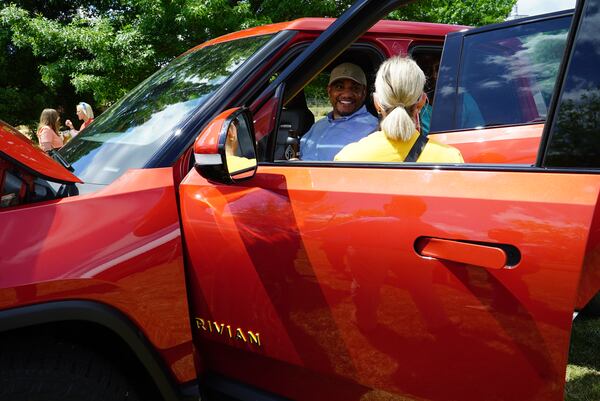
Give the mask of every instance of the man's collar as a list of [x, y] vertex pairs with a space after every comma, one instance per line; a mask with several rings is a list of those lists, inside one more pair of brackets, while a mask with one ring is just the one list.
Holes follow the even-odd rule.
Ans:
[[327, 114], [327, 118], [330, 123], [336, 121], [344, 121], [350, 119], [354, 117], [368, 112], [365, 105], [363, 104], [358, 110], [351, 114], [346, 116], [341, 116], [338, 118], [334, 119], [333, 116], [333, 111], [332, 111]]

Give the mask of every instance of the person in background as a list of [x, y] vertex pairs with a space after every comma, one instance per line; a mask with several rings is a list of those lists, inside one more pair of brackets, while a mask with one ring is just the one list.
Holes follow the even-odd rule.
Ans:
[[334, 157], [336, 161], [394, 162], [413, 161], [433, 163], [462, 163], [463, 159], [459, 150], [450, 146], [430, 141], [416, 129], [419, 110], [418, 103], [422, 97], [425, 81], [425, 75], [418, 65], [412, 59], [396, 56], [385, 61], [378, 71], [375, 83], [374, 104], [382, 118], [380, 131], [373, 133], [357, 142], [347, 145]]
[[342, 63], [332, 70], [327, 88], [329, 99], [333, 109], [326, 117], [316, 122], [306, 134], [302, 136], [300, 143], [300, 159], [314, 161], [331, 161], [336, 154], [346, 145], [362, 138], [376, 130], [378, 123], [377, 118], [368, 112], [364, 104], [367, 92], [367, 81], [363, 70], [357, 65], [350, 63]]
[[426, 82], [425, 88], [425, 92], [420, 99], [419, 104], [423, 103], [420, 109], [418, 124], [417, 129], [425, 136], [429, 134], [432, 112], [432, 108], [439, 69], [440, 60], [433, 60], [430, 71], [430, 75]]
[[416, 129], [423, 135], [428, 135], [430, 128], [431, 119], [432, 111], [432, 107], [429, 101], [428, 95], [424, 92], [416, 105], [419, 110], [417, 124]]
[[76, 107], [76, 112], [78, 119], [83, 121], [78, 131], [75, 129], [73, 124], [70, 120], [66, 120], [65, 124], [70, 130], [71, 138], [74, 138], [77, 134], [88, 126], [94, 119], [94, 115], [92, 107], [88, 104], [84, 102], [80, 102]]
[[54, 149], [57, 149], [63, 146], [63, 139], [58, 134], [60, 127], [58, 112], [54, 109], [44, 109], [41, 114], [37, 132], [37, 135], [40, 148], [46, 152], [49, 152]]

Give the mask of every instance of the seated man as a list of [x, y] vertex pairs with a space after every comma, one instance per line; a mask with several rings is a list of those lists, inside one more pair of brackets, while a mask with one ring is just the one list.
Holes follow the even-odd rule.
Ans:
[[334, 68], [331, 73], [327, 91], [333, 110], [324, 118], [315, 123], [301, 139], [300, 144], [300, 160], [331, 161], [334, 157], [345, 145], [358, 141], [376, 130], [378, 126], [378, 119], [369, 113], [364, 105], [367, 89], [367, 81], [364, 73], [360, 67], [351, 63], [343, 63]]

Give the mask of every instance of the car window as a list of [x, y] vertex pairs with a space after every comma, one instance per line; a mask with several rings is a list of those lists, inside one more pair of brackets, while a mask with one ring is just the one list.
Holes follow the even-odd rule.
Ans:
[[[104, 184], [110, 183], [128, 169], [144, 167], [147, 162], [162, 145], [177, 133], [178, 127], [184, 122], [221, 87], [236, 70], [271, 39], [274, 35], [264, 35], [226, 42], [200, 48], [178, 58], [146, 80], [125, 97], [95, 120], [93, 124], [72, 140], [61, 150], [61, 154], [75, 169], [74, 174], [87, 183]], [[94, 158], [103, 160], [101, 169], [94, 162]]]
[[576, 35], [562, 90], [558, 99], [558, 105], [543, 163], [544, 167], [559, 167], [600, 168], [600, 136], [597, 131], [600, 124], [600, 75], [597, 68], [600, 63], [600, 26], [597, 22], [600, 17], [599, 1], [588, 1], [584, 9], [580, 27]]
[[458, 85], [458, 98], [455, 115], [455, 129], [466, 129], [479, 127], [543, 122], [547, 116], [547, 112], [564, 50], [571, 17], [564, 17], [509, 27], [465, 36]]
[[[271, 155], [267, 148], [267, 140], [272, 140], [272, 160], [277, 161], [296, 160], [299, 154], [299, 148], [301, 139], [311, 128], [315, 123], [327, 118], [332, 109], [327, 89], [331, 71], [337, 65], [349, 62], [355, 64], [361, 68], [365, 74], [367, 81], [367, 93], [370, 94], [377, 69], [385, 57], [380, 49], [372, 45], [357, 42], [334, 60], [331, 64], [318, 74], [298, 93], [285, 104], [279, 111], [278, 125], [274, 130], [266, 132], [263, 122], [271, 119], [276, 110], [268, 110], [272, 105], [268, 103], [255, 112], [258, 152], [260, 162], [270, 161]], [[367, 96], [365, 104], [368, 113], [376, 115], [371, 97]], [[282, 68], [289, 65], [288, 61]], [[270, 134], [270, 139], [266, 136]]]
[[314, 116], [316, 121], [326, 117], [327, 114], [331, 111], [331, 107], [326, 89], [328, 83], [329, 75], [328, 73], [322, 72], [305, 87], [304, 91], [306, 98], [307, 106]]

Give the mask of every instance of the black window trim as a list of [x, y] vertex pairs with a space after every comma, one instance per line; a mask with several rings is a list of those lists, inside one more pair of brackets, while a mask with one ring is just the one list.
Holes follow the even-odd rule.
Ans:
[[515, 26], [521, 26], [548, 20], [561, 18], [575, 14], [575, 9], [567, 9], [560, 11], [512, 20], [470, 29], [459, 33], [462, 33], [463, 38], [472, 35], [504, 29]]
[[541, 167], [533, 165], [517, 164], [442, 164], [415, 162], [375, 162], [371, 163], [359, 162], [308, 161], [282, 161], [260, 163], [259, 165], [263, 167], [288, 167], [331, 168], [356, 169], [413, 170], [419, 170], [430, 171], [434, 170], [447, 171], [469, 171], [492, 172], [513, 172], [539, 174], [543, 173], [570, 174], [599, 174], [598, 169], [583, 168]]
[[445, 42], [442, 42], [438, 45], [417, 43], [413, 45], [412, 42], [408, 50], [408, 54], [411, 58], [413, 55], [414, 51], [418, 50], [421, 51], [430, 52], [434, 52], [439, 53], [441, 59], [442, 54], [444, 46], [443, 43]]

